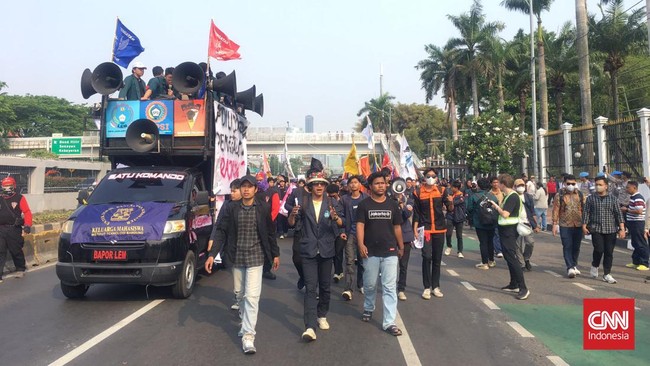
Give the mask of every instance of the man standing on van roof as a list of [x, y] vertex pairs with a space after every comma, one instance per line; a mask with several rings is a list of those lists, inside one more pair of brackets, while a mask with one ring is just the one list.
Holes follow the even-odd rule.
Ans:
[[141, 61], [137, 61], [133, 63], [132, 71], [132, 75], [127, 76], [124, 80], [122, 88], [119, 93], [119, 98], [129, 100], [139, 100], [143, 98], [146, 90], [145, 82], [142, 79], [144, 72], [147, 68]]
[[28, 234], [31, 232], [32, 218], [32, 214], [29, 206], [24, 196], [16, 192], [16, 182], [14, 178], [10, 176], [5, 178], [1, 182], [2, 190], [0, 200], [0, 283], [3, 283], [2, 276], [8, 250], [11, 253], [17, 273], [15, 278], [22, 278], [26, 270], [25, 256], [22, 249], [24, 244], [21, 230]]
[[274, 270], [279, 267], [279, 249], [275, 237], [275, 231], [271, 217], [270, 208], [266, 202], [255, 198], [257, 182], [254, 176], [248, 175], [242, 177], [240, 189], [242, 197], [241, 201], [226, 205], [221, 219], [216, 225], [211, 236], [213, 243], [209, 256], [205, 264], [205, 271], [211, 273], [215, 255], [223, 249], [223, 258], [225, 266], [232, 267], [235, 294], [244, 293], [240, 307], [240, 315], [242, 322], [239, 334], [242, 338], [242, 348], [245, 354], [252, 354], [256, 352], [254, 344], [259, 300], [261, 292], [263, 265], [266, 257], [272, 261]]

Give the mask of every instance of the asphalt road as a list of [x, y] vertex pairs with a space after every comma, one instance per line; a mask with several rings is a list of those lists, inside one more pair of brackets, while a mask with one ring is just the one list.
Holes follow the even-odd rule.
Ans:
[[[407, 301], [399, 303], [398, 310], [406, 335], [394, 338], [381, 330], [381, 301], [379, 296], [374, 319], [368, 324], [360, 320], [363, 300], [357, 292], [351, 302], [340, 299], [341, 284], [334, 284], [329, 320], [331, 330], [317, 332], [318, 340], [308, 344], [299, 339], [303, 330], [302, 293], [295, 288], [297, 277], [292, 264], [290, 239], [281, 240], [282, 262], [275, 281], [264, 280], [256, 338], [257, 355], [246, 356], [241, 351], [236, 312], [228, 309], [233, 300], [231, 274], [226, 271], [200, 277], [192, 296], [185, 300], [173, 300], [168, 289], [136, 286], [93, 285], [84, 300], [68, 300], [62, 294], [52, 265], [31, 269], [23, 280], [6, 277], [0, 288], [0, 365], [48, 365], [53, 363], [75, 365], [244, 365], [248, 364], [281, 365], [441, 365], [591, 365], [634, 362], [644, 365], [650, 357], [647, 341], [650, 336], [650, 284], [643, 281], [648, 274], [625, 268], [630, 252], [617, 249], [613, 274], [620, 283], [613, 286], [587, 276], [592, 245], [584, 243], [580, 262], [583, 275], [572, 281], [564, 276], [560, 240], [544, 232], [536, 235], [533, 271], [525, 274], [532, 296], [526, 301], [516, 301], [512, 295], [498, 290], [509, 281], [504, 260], [498, 260], [496, 268], [484, 271], [473, 268], [480, 258], [473, 230], [466, 229], [465, 260], [454, 255], [443, 257], [442, 286], [444, 299], [421, 300], [421, 257], [418, 250], [412, 251], [408, 276]], [[631, 297], [636, 299], [636, 351], [582, 351], [582, 298], [604, 298]]]

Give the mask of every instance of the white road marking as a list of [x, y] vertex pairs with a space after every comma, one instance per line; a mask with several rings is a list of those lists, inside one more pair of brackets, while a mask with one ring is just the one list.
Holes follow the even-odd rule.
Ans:
[[573, 282], [574, 285], [583, 289], [590, 291], [595, 291], [595, 289], [591, 287], [578, 282]]
[[459, 275], [456, 271], [449, 269], [447, 269], [447, 271], [449, 274], [450, 275], [455, 277], [459, 277]]
[[547, 360], [548, 359], [556, 366], [571, 366], [566, 362], [561, 358], [562, 357], [557, 356], [547, 356]]
[[468, 282], [464, 281], [461, 281], [461, 284], [468, 290], [472, 291], [476, 291], [477, 289], [472, 285]]
[[526, 330], [526, 329], [517, 322], [507, 322], [507, 324], [513, 328], [521, 337], [524, 337], [529, 338], [534, 337], [534, 335]]
[[489, 309], [494, 310], [500, 310], [500, 307], [499, 307], [493, 302], [489, 299], [485, 298], [482, 298], [481, 300]]
[[549, 270], [545, 270], [543, 271], [557, 278], [561, 278], [562, 277], [561, 275]]
[[441, 266], [446, 266], [447, 264], [443, 261], [441, 261]]
[[51, 366], [60, 366], [65, 365], [73, 360], [88, 350], [101, 342], [135, 320], [149, 311], [164, 301], [164, 299], [159, 299], [151, 302], [109, 328], [96, 336], [92, 338], [70, 352], [48, 365]]
[[402, 331], [402, 335], [397, 337], [398, 342], [403, 355], [407, 365], [420, 366], [422, 365], [406, 328], [398, 311], [397, 310], [396, 317], [396, 324]]
[[615, 247], [614, 251], [618, 253], [625, 254], [629, 254], [629, 251], [625, 251], [620, 249], [616, 249]]

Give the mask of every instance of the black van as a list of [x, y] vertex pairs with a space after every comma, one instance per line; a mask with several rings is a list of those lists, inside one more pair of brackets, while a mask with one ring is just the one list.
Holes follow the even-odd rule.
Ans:
[[78, 208], [63, 226], [59, 241], [56, 273], [60, 280], [63, 294], [69, 298], [79, 298], [85, 295], [90, 285], [101, 283], [116, 283], [164, 286], [171, 286], [173, 296], [177, 298], [188, 298], [192, 293], [198, 268], [202, 268], [207, 256], [207, 245], [212, 228], [213, 218], [209, 203], [209, 195], [202, 172], [194, 168], [174, 167], [130, 167], [110, 171], [97, 186], [88, 199], [88, 204]]

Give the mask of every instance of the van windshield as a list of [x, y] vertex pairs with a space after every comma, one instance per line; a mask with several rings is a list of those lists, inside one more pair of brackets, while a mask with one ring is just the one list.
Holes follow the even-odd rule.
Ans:
[[148, 202], [152, 201], [161, 202], [179, 202], [184, 200], [185, 185], [187, 184], [186, 174], [182, 173], [150, 172], [136, 172], [110, 173], [98, 185], [92, 193], [88, 201], [89, 204], [123, 203], [142, 202]]

